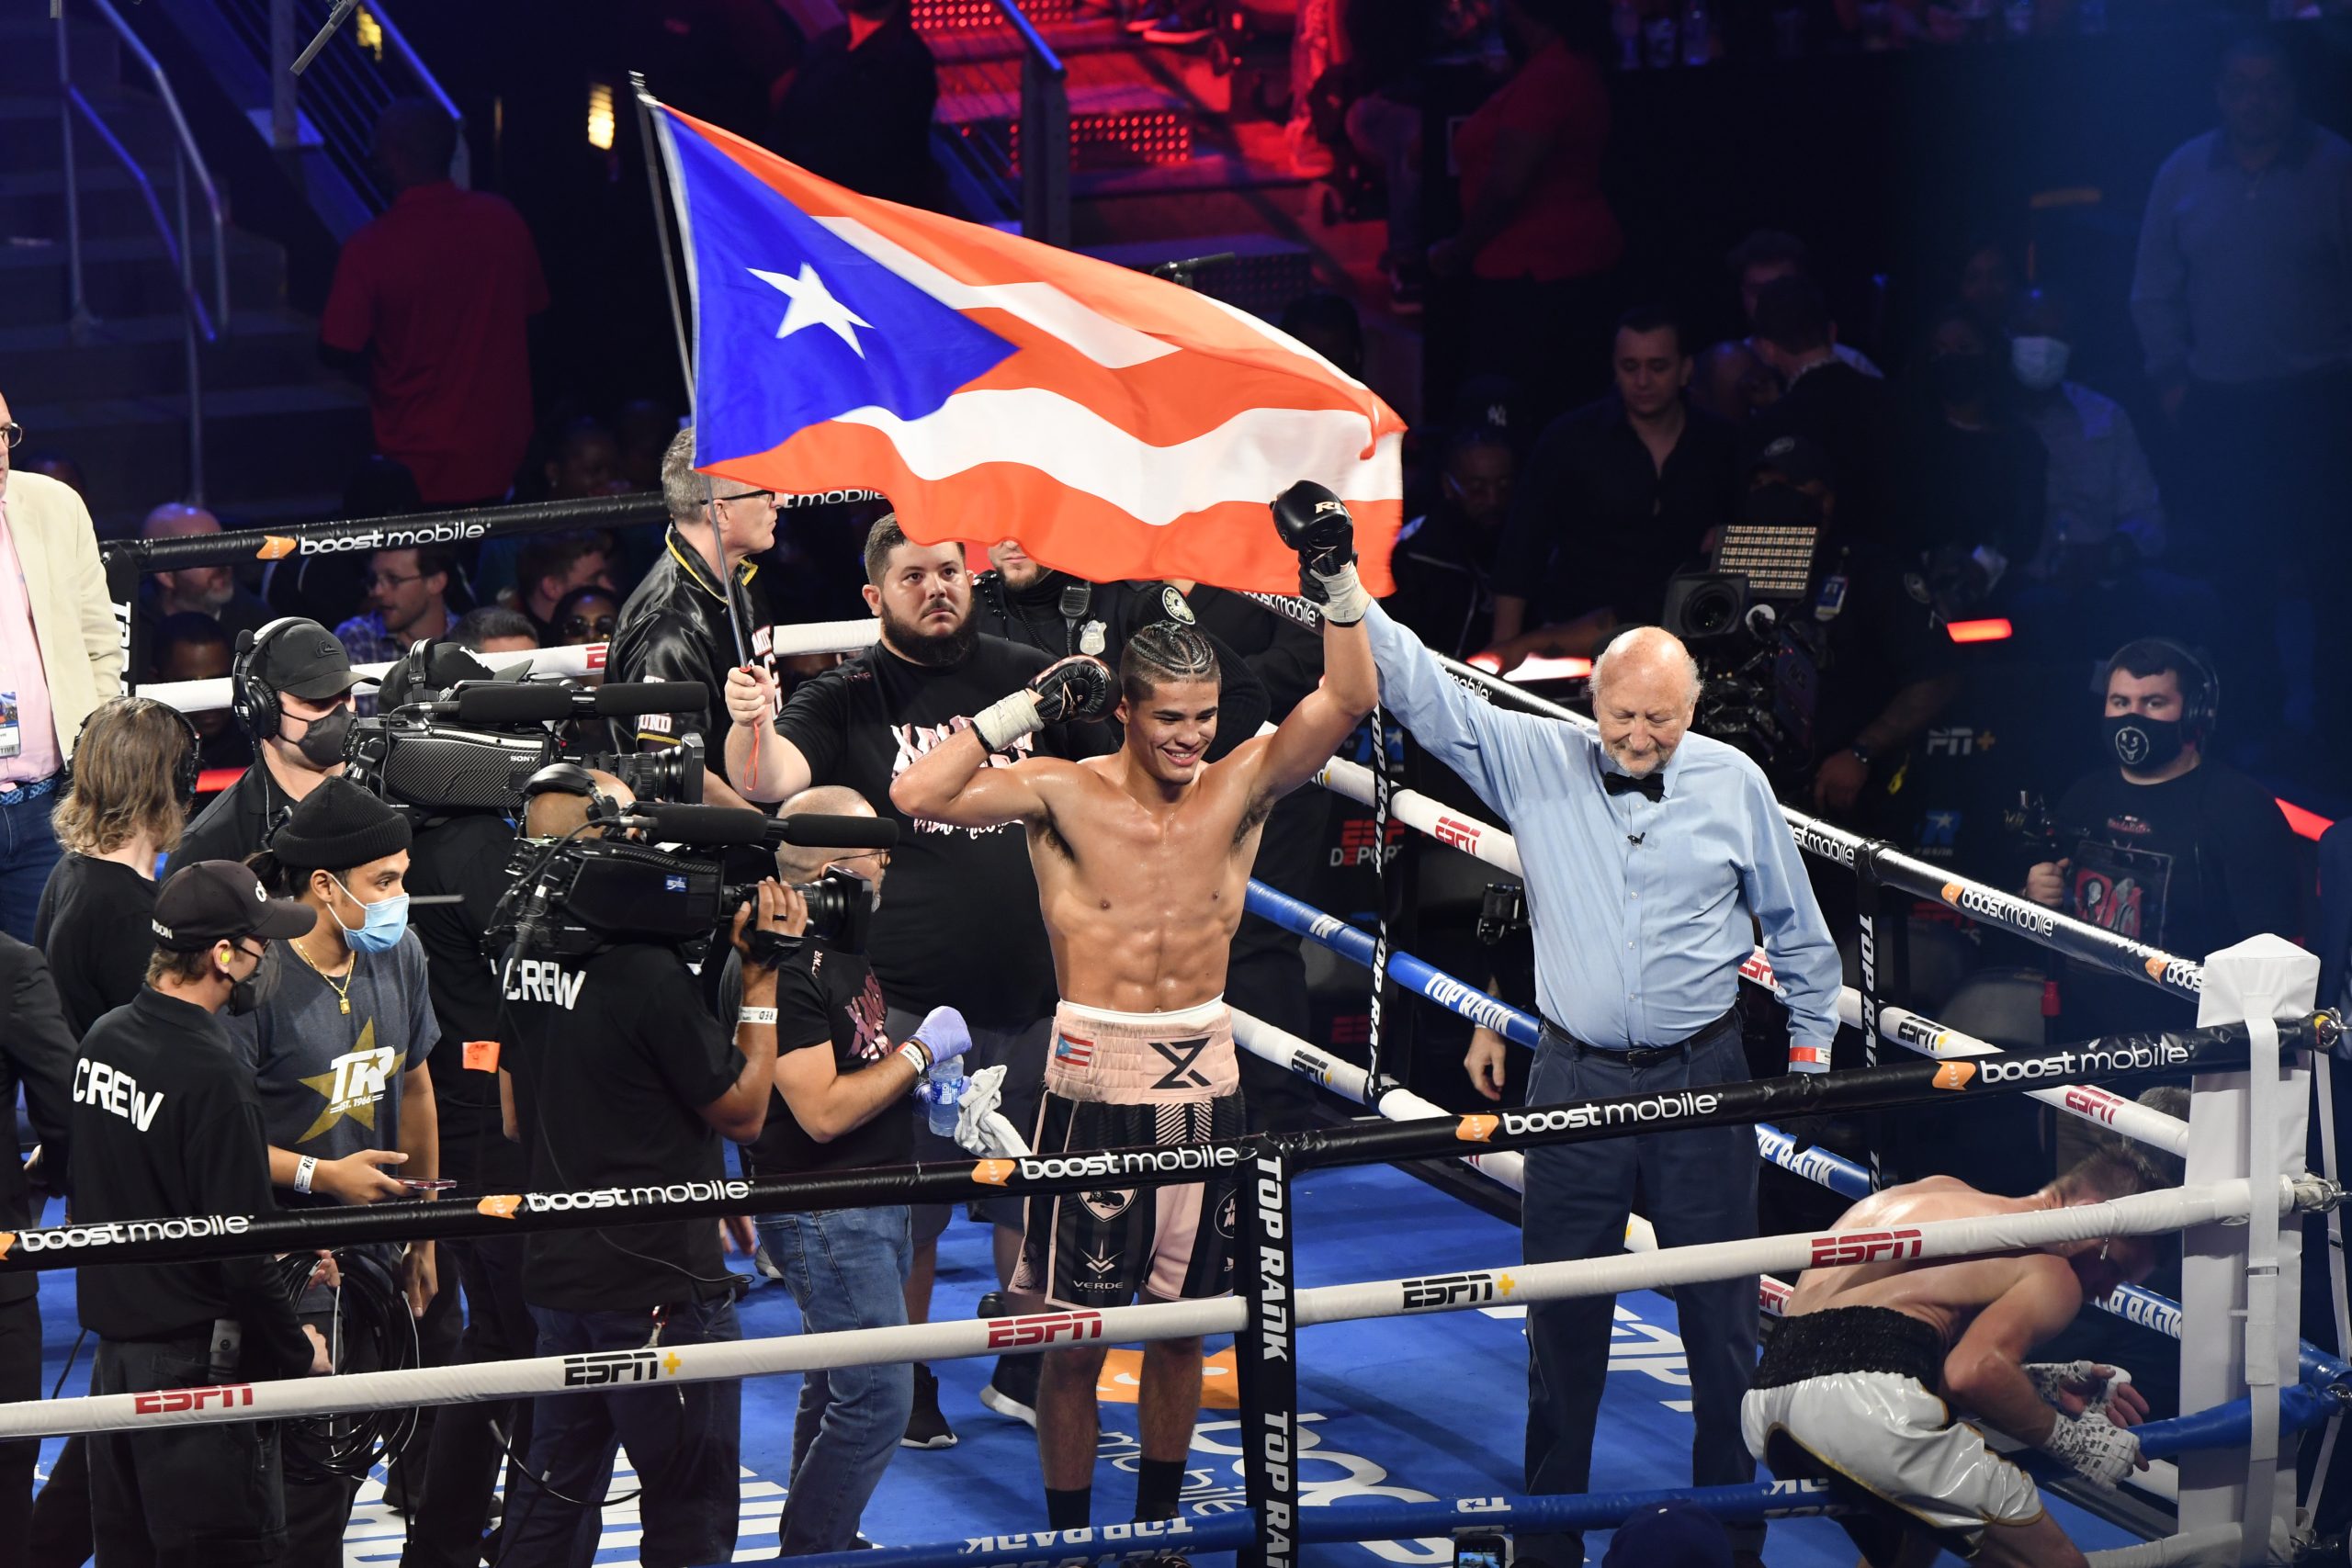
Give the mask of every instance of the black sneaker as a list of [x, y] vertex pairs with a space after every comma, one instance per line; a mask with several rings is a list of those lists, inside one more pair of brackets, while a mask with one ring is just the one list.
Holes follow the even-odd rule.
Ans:
[[940, 1409], [937, 1380], [926, 1364], [916, 1363], [913, 1368], [915, 1385], [913, 1404], [900, 1446], [912, 1449], [932, 1450], [950, 1448], [958, 1443], [957, 1436], [948, 1425]]
[[997, 1362], [989, 1383], [979, 1392], [979, 1402], [989, 1409], [1035, 1429], [1041, 1357], [1032, 1355], [1002, 1357]]

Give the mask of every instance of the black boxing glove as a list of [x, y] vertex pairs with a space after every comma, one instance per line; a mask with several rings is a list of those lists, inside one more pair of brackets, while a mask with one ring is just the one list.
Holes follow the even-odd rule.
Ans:
[[1319, 607], [1325, 617], [1341, 626], [1360, 621], [1371, 601], [1357, 580], [1352, 520], [1343, 502], [1326, 488], [1312, 481], [1299, 481], [1284, 491], [1272, 505], [1275, 525], [1283, 544], [1299, 555], [1301, 594]]
[[1049, 723], [1100, 719], [1112, 707], [1114, 682], [1107, 665], [1091, 656], [1079, 655], [1061, 660], [1037, 673], [1022, 689], [982, 710], [972, 718], [973, 727], [989, 751], [1001, 750], [1021, 737], [1035, 733]]

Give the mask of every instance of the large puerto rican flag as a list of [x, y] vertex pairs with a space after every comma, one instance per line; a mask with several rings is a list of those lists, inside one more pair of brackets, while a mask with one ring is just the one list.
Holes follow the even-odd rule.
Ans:
[[888, 495], [907, 535], [922, 542], [1018, 540], [1033, 558], [1088, 579], [1181, 578], [1258, 592], [1295, 592], [1297, 564], [1273, 536], [1267, 503], [1296, 479], [1314, 479], [1351, 503], [1367, 589], [1389, 592], [1388, 553], [1401, 517], [1400, 419], [1374, 394], [1301, 344], [1242, 311], [1179, 285], [979, 225], [853, 194], [720, 129], [664, 108], [658, 118], [683, 227], [694, 307], [697, 464], [741, 484], [794, 493], [863, 487]]

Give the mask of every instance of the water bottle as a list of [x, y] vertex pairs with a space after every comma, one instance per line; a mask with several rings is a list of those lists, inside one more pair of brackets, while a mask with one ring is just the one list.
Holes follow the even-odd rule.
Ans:
[[1671, 12], [1662, 6], [1645, 24], [1645, 32], [1648, 65], [1655, 69], [1668, 69], [1675, 65], [1677, 59], [1676, 24]]
[[1681, 24], [1681, 60], [1686, 66], [1702, 66], [1710, 62], [1712, 56], [1711, 18], [1704, 0], [1688, 0]]
[[929, 1128], [936, 1135], [953, 1140], [957, 1129], [959, 1105], [965, 1090], [965, 1075], [960, 1056], [934, 1064], [930, 1071], [925, 1096]]

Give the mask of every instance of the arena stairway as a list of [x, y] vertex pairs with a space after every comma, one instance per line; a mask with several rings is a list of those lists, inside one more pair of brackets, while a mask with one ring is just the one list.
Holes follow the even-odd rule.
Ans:
[[[189, 487], [183, 316], [177, 274], [135, 180], [82, 119], [75, 126], [85, 296], [94, 322], [77, 334], [71, 321], [63, 153], [54, 26], [40, 5], [0, 7], [0, 389], [28, 434], [18, 459], [39, 451], [59, 451], [79, 465], [102, 536], [131, 532], [152, 505], [186, 497]], [[224, 234], [231, 313], [218, 341], [198, 349], [206, 428], [207, 498], [226, 517], [244, 523], [330, 516], [347, 476], [369, 447], [365, 391], [318, 361], [315, 321], [286, 306], [287, 254], [276, 243], [231, 226]], [[167, 217], [174, 213], [171, 124], [111, 30], [77, 20], [70, 32], [76, 84], [152, 184]], [[198, 280], [210, 308], [212, 243], [200, 203], [190, 189]]]

